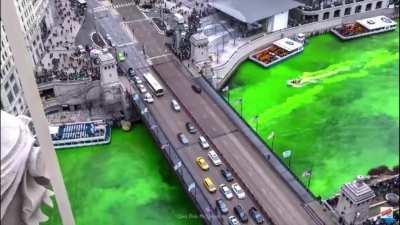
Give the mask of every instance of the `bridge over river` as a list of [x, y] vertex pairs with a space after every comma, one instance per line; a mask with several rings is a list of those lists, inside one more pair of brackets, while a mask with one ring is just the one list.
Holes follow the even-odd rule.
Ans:
[[[287, 225], [332, 225], [336, 224], [330, 212], [321, 205], [257, 136], [252, 131], [203, 78], [192, 76], [175, 57], [168, 53], [164, 45], [164, 36], [158, 33], [149, 20], [145, 20], [138, 9], [132, 5], [130, 9], [123, 9], [130, 16], [134, 15], [137, 20], [133, 25], [135, 39], [127, 33], [125, 25], [120, 18], [126, 15], [118, 15], [117, 10], [110, 7], [101, 17], [93, 17], [87, 16], [87, 22], [97, 24], [96, 29], [104, 35], [109, 34], [117, 43], [117, 51], [124, 51], [128, 54], [127, 59], [121, 66], [125, 72], [131, 67], [135, 69], [136, 74], [141, 77], [145, 72], [152, 72], [166, 90], [163, 97], [155, 97], [154, 103], [149, 104], [144, 102], [133, 82], [124, 82], [127, 90], [132, 90], [132, 101], [135, 109], [140, 114], [143, 121], [152, 134], [164, 155], [176, 173], [187, 193], [193, 201], [203, 219], [206, 224], [218, 225], [227, 224], [227, 217], [233, 214], [233, 207], [239, 204], [247, 211], [254, 206], [266, 217], [271, 219], [264, 224]], [[226, 183], [220, 172], [220, 168], [232, 168], [235, 179], [245, 191], [247, 198], [240, 200], [236, 198], [225, 201], [229, 209], [229, 215], [221, 215], [216, 208], [216, 200], [223, 197], [221, 193], [209, 193], [202, 184], [203, 179], [208, 176], [212, 178], [216, 184]], [[209, 171], [202, 171], [195, 163], [195, 158], [200, 155], [207, 159], [207, 151], [202, 150], [198, 142], [199, 135], [205, 136], [211, 145], [223, 161], [223, 165], [219, 167], [210, 166]], [[194, 135], [187, 133], [185, 126], [185, 122], [191, 122], [200, 130]], [[89, 13], [95, 14], [94, 8], [101, 7], [101, 1], [89, 0]], [[189, 140], [188, 146], [181, 144], [176, 135], [181, 132], [185, 133]], [[171, 107], [171, 99], [176, 99], [183, 109], [179, 112], [175, 112]], [[199, 85], [203, 90], [201, 94], [195, 93], [191, 87], [193, 83]], [[254, 224], [254, 221], [250, 219], [248, 224]], [[146, 55], [142, 54], [145, 45]], [[138, 43], [127, 45], [123, 43]]]

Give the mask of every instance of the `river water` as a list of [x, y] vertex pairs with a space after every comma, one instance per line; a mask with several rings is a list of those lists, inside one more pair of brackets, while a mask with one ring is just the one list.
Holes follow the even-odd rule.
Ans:
[[[369, 169], [381, 165], [393, 166], [398, 163], [399, 149], [399, 29], [397, 31], [343, 42], [329, 33], [311, 38], [305, 48], [304, 52], [270, 68], [264, 68], [250, 61], [245, 61], [238, 69], [229, 83], [229, 102], [240, 113], [242, 107], [243, 117], [271, 147], [274, 143], [274, 150], [281, 158], [283, 150], [291, 150], [292, 154], [290, 165], [293, 172], [307, 185], [309, 177], [302, 177], [303, 171], [312, 169], [310, 188], [312, 192], [325, 198], [338, 191], [342, 183], [350, 181], [358, 175], [366, 175]], [[291, 78], [320, 76], [321, 78], [317, 83], [298, 88], [289, 87], [286, 82]], [[267, 140], [272, 131], [275, 135], [275, 139]], [[289, 158], [284, 160], [289, 166]], [[243, 99], [241, 106], [239, 98]]]
[[[77, 225], [130, 225], [134, 224], [149, 225], [201, 225], [202, 223], [193, 204], [187, 196], [163, 155], [153, 141], [149, 133], [143, 125], [135, 125], [130, 133], [115, 128], [112, 132], [112, 142], [108, 145], [103, 145], [62, 150], [57, 150], [57, 153]], [[50, 210], [44, 207], [51, 219], [45, 225], [58, 225], [62, 223], [56, 213], [56, 209]]]

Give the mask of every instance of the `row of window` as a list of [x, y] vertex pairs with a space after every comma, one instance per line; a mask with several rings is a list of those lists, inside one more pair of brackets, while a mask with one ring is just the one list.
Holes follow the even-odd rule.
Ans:
[[[333, 16], [334, 18], [342, 16], [341, 15], [341, 10], [339, 9], [334, 11], [334, 15]], [[354, 12], [356, 13], [360, 13], [362, 9], [362, 5], [357, 5]], [[325, 20], [329, 19], [330, 15], [330, 13], [329, 12], [325, 12], [323, 15], [323, 20]], [[372, 10], [372, 3], [368, 3], [365, 8], [365, 11], [369, 11]], [[351, 8], [349, 7], [350, 8], [345, 8], [344, 15], [346, 16], [351, 14]], [[380, 1], [376, 3], [375, 9], [378, 9], [382, 8], [382, 1]]]

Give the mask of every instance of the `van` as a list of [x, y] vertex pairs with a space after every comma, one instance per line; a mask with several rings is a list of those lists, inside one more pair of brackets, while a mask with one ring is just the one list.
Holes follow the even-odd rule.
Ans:
[[204, 136], [200, 136], [199, 139], [199, 143], [203, 149], [208, 149], [210, 147], [208, 142], [207, 141]]
[[204, 180], [204, 185], [209, 192], [212, 193], [216, 192], [217, 189], [215, 185], [210, 177], [206, 177]]

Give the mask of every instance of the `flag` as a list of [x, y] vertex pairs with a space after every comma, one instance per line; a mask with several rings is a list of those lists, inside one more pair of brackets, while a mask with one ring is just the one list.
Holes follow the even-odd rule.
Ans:
[[267, 138], [267, 140], [270, 140], [274, 138], [275, 137], [275, 133], [272, 131]]
[[226, 86], [222, 89], [223, 92], [227, 92], [229, 90], [229, 86], [228, 85]]
[[304, 177], [308, 177], [312, 175], [312, 171], [311, 170], [307, 170], [303, 172], [302, 176]]
[[283, 154], [283, 158], [289, 158], [291, 155], [291, 150], [287, 150], [282, 153]]

